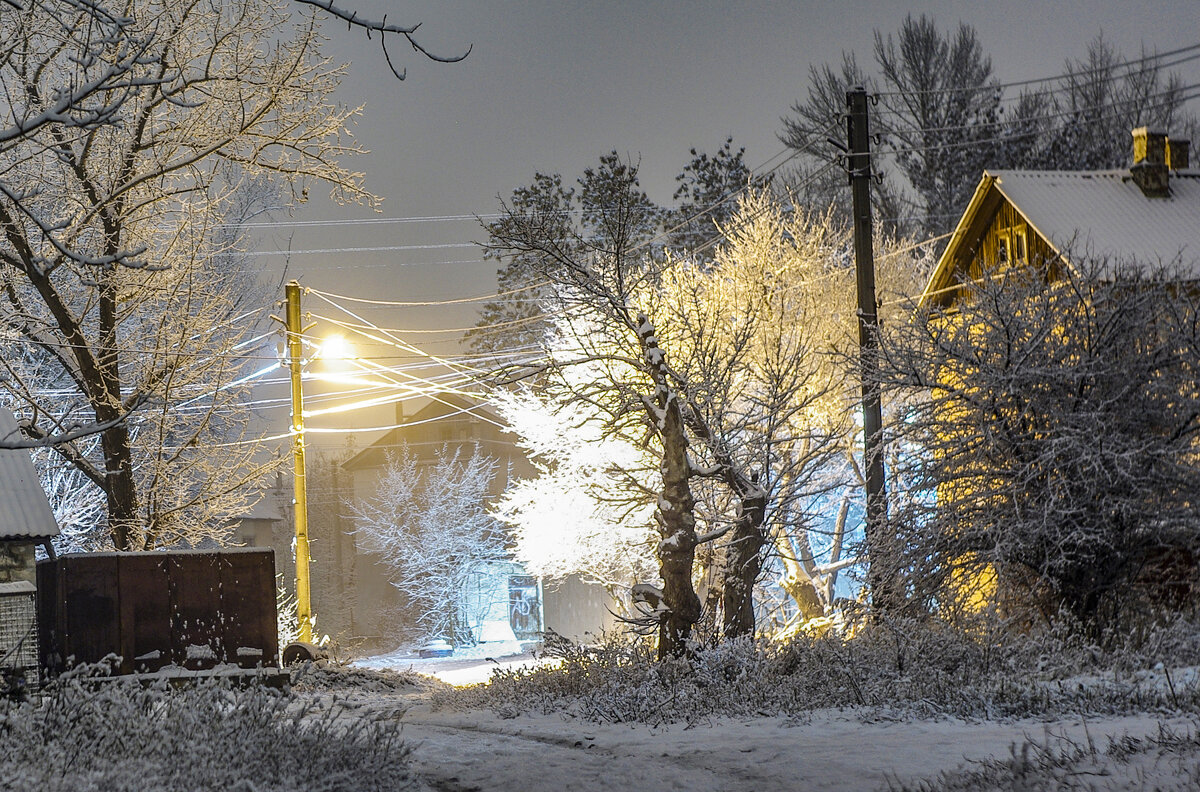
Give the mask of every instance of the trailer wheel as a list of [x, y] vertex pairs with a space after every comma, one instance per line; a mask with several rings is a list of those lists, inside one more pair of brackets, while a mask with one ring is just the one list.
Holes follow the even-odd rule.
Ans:
[[284, 667], [327, 658], [328, 654], [325, 650], [311, 643], [297, 641], [289, 644], [283, 649], [281, 657]]

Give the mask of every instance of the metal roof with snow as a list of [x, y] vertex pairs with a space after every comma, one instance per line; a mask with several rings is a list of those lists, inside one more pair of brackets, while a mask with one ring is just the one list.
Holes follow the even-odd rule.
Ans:
[[1170, 172], [1169, 196], [1149, 198], [1135, 182], [1129, 170], [1077, 171], [986, 171], [927, 285], [922, 302], [954, 285], [956, 271], [969, 262], [1002, 201], [1008, 203], [1024, 218], [1030, 229], [1039, 236], [1065, 261], [1087, 257], [1154, 267], [1162, 265], [1178, 266], [1200, 278], [1200, 170], [1179, 170]]
[[[49, 503], [35, 470], [28, 450], [24, 448], [0, 448], [0, 540], [25, 539], [39, 540], [58, 536], [60, 532]], [[23, 439], [18, 423], [12, 412], [5, 408], [0, 408], [0, 444]]]

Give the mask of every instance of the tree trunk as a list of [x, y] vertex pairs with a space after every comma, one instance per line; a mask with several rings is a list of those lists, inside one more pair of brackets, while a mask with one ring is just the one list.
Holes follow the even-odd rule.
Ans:
[[701, 604], [692, 584], [692, 574], [696, 544], [693, 497], [690, 488], [690, 470], [681, 415], [673, 399], [665, 411], [662, 434], [664, 449], [662, 468], [663, 490], [656, 513], [661, 539], [659, 546], [660, 573], [663, 583], [663, 598], [666, 609], [660, 622], [658, 654], [660, 659], [685, 654], [692, 627], [701, 616]]
[[[104, 489], [108, 514], [108, 524], [114, 547], [117, 551], [146, 550], [153, 549], [142, 542], [139, 525], [137, 495], [133, 471], [129, 433], [123, 421], [102, 432], [101, 441], [105, 460], [107, 485]], [[109, 420], [98, 416], [99, 420]]]
[[[118, 345], [117, 284], [113, 271], [109, 268], [101, 281], [98, 305], [99, 323], [99, 348], [96, 362], [99, 382], [87, 384], [98, 423], [113, 423], [100, 435], [105, 465], [105, 492], [108, 509], [108, 525], [115, 549], [122, 551], [148, 549], [138, 526], [137, 495], [128, 425], [124, 422], [121, 387], [120, 357]], [[118, 249], [114, 241], [111, 249]], [[136, 536], [138, 547], [134, 546]]]
[[753, 590], [762, 569], [762, 549], [766, 541], [762, 528], [765, 516], [766, 493], [755, 484], [753, 490], [742, 498], [738, 523], [734, 529], [727, 550], [726, 574], [723, 589], [723, 634], [726, 639], [753, 635], [755, 628]]
[[692, 576], [697, 540], [693, 510], [695, 503], [690, 487], [691, 468], [688, 453], [688, 442], [679, 400], [671, 387], [664, 353], [658, 345], [653, 326], [644, 315], [639, 315], [637, 333], [641, 343], [647, 370], [655, 386], [654, 397], [642, 400], [647, 414], [663, 445], [661, 472], [663, 484], [655, 516], [661, 537], [658, 549], [662, 587], [662, 607], [658, 615], [659, 624], [658, 659], [685, 654], [693, 626], [699, 619], [702, 611], [700, 601], [693, 587]]

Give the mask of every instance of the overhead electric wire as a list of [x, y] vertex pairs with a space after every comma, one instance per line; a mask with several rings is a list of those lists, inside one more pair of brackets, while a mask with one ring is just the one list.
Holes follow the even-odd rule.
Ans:
[[338, 299], [367, 304], [400, 307], [416, 307], [439, 306], [496, 299], [540, 288], [551, 284], [551, 281], [547, 280], [534, 284], [514, 289], [487, 294], [474, 297], [432, 301], [390, 301], [348, 296], [308, 287], [307, 292]]
[[[1164, 107], [1189, 101], [1196, 95], [1184, 95], [1189, 91], [1195, 90], [1200, 84], [1191, 84], [1170, 87], [1142, 96], [1111, 101], [1103, 107], [1107, 109], [1114, 107], [1135, 107], [1140, 110]], [[909, 130], [911, 134], [918, 134], [955, 131], [970, 129], [982, 129], [1007, 126], [1020, 123], [1019, 119], [1000, 119], [995, 121], [967, 123], [940, 127], [920, 127]], [[1058, 118], [1065, 118], [1080, 115], [1080, 109], [1067, 109], [1026, 119], [1030, 124]], [[1122, 114], [1118, 113], [1085, 118], [1090, 123], [1120, 119]], [[1163, 98], [1167, 100], [1150, 104], [1144, 102], [1152, 98]], [[1024, 135], [1038, 135], [1038, 129], [1025, 130]], [[880, 115], [898, 115], [895, 113], [880, 113]], [[990, 139], [984, 139], [979, 143], [986, 143]]]
[[[979, 146], [1002, 141], [1028, 138], [1037, 134], [1036, 130], [1027, 130], [1010, 134], [994, 136], [978, 140], [969, 140], [915, 147], [895, 148], [882, 148], [873, 153], [882, 156], [893, 155], [903, 153], [921, 153], [925, 152], [949, 150], [967, 147]], [[1105, 120], [1110, 120], [1120, 117], [1114, 115], [1089, 120], [1090, 124]], [[1180, 98], [1180, 101], [1187, 101], [1194, 98], [1200, 97], [1200, 90], [1193, 94]], [[1200, 89], [1200, 85], [1189, 86], [1189, 90]]]
[[482, 325], [476, 325], [468, 327], [439, 328], [435, 329], [425, 328], [386, 328], [375, 325], [360, 325], [335, 319], [326, 315], [312, 312], [311, 317], [315, 319], [331, 322], [347, 328], [364, 329], [374, 329], [382, 332], [412, 334], [425, 334], [462, 333], [478, 329], [488, 330], [518, 326], [541, 322], [555, 314], [544, 313], [533, 316]]
[[385, 252], [479, 247], [474, 243], [447, 243], [416, 245], [395, 245], [302, 249], [271, 250], [257, 251], [242, 251], [237, 255], [248, 257], [275, 256], [284, 256], [308, 254], [322, 254], [356, 252]]
[[268, 221], [245, 223], [229, 223], [215, 226], [221, 228], [279, 228], [294, 227], [303, 228], [313, 226], [323, 227], [330, 226], [345, 226], [399, 224], [427, 222], [440, 222], [485, 219], [499, 219], [503, 214], [497, 213], [480, 215], [466, 214], [418, 216], [400, 217], [297, 220]]
[[892, 250], [875, 257], [877, 261], [887, 260], [923, 247], [942, 240], [952, 236], [955, 232], [951, 231], [910, 244], [897, 250]]
[[378, 327], [364, 317], [354, 312], [325, 296], [319, 294], [315, 296], [362, 323], [367, 327], [371, 327], [387, 336], [387, 340], [376, 338], [358, 328], [346, 328], [382, 343], [396, 346], [422, 355], [451, 367], [474, 373], [488, 373], [483, 370], [471, 367], [458, 365], [432, 355], [385, 331], [379, 330]]
[[874, 92], [879, 96], [927, 95], [971, 92], [988, 90], [993, 91], [1042, 83], [1060, 81], [1089, 74], [1100, 73], [1110, 68], [1125, 68], [1200, 49], [1200, 43], [1198, 43], [1136, 59], [1126, 60], [1108, 67], [1099, 67], [1064, 73], [1052, 76], [973, 87], [946, 88], [911, 91], [886, 91]]

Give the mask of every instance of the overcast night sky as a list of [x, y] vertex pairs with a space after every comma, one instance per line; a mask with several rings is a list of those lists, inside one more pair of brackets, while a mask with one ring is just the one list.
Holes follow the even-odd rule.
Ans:
[[[931, 15], [943, 31], [963, 22], [973, 25], [1001, 83], [1061, 74], [1065, 59], [1085, 56], [1087, 43], [1101, 32], [1128, 58], [1196, 43], [1200, 27], [1198, 0], [1021, 2], [1006, 0], [983, 2], [713, 2], [690, 0], [579, 2], [543, 0], [471, 2], [436, 0], [401, 2], [346, 0], [340, 3], [405, 24], [421, 22], [420, 42], [438, 53], [451, 54], [474, 47], [464, 63], [434, 64], [392, 40], [389, 51], [409, 75], [402, 83], [391, 75], [377, 44], [328, 20], [329, 54], [351, 63], [339, 100], [366, 107], [354, 134], [370, 154], [358, 158], [353, 168], [366, 171], [368, 188], [386, 199], [379, 214], [362, 207], [337, 207], [318, 197], [296, 211], [290, 222], [265, 230], [259, 250], [408, 246], [412, 249], [292, 255], [287, 273], [307, 286], [343, 294], [389, 300], [439, 300], [483, 294], [495, 289], [495, 262], [484, 263], [469, 242], [484, 238], [475, 220], [418, 221], [411, 218], [481, 215], [497, 211], [497, 197], [529, 182], [536, 171], [559, 172], [570, 179], [611, 149], [641, 161], [643, 187], [660, 203], [670, 202], [674, 177], [686, 162], [691, 146], [712, 152], [731, 134], [753, 168], [784, 149], [776, 136], [792, 102], [806, 95], [810, 63], [839, 62], [843, 50], [856, 52], [860, 65], [872, 72], [873, 31], [896, 32], [907, 13]], [[392, 327], [417, 329], [456, 328], [474, 323], [473, 307], [375, 311], [371, 318]], [[1177, 66], [1187, 85], [1200, 84], [1200, 61]], [[457, 339], [459, 332], [414, 335], [410, 340]], [[282, 256], [263, 256], [256, 261], [274, 271], [283, 265]], [[380, 222], [330, 226], [328, 220], [373, 219]]]

